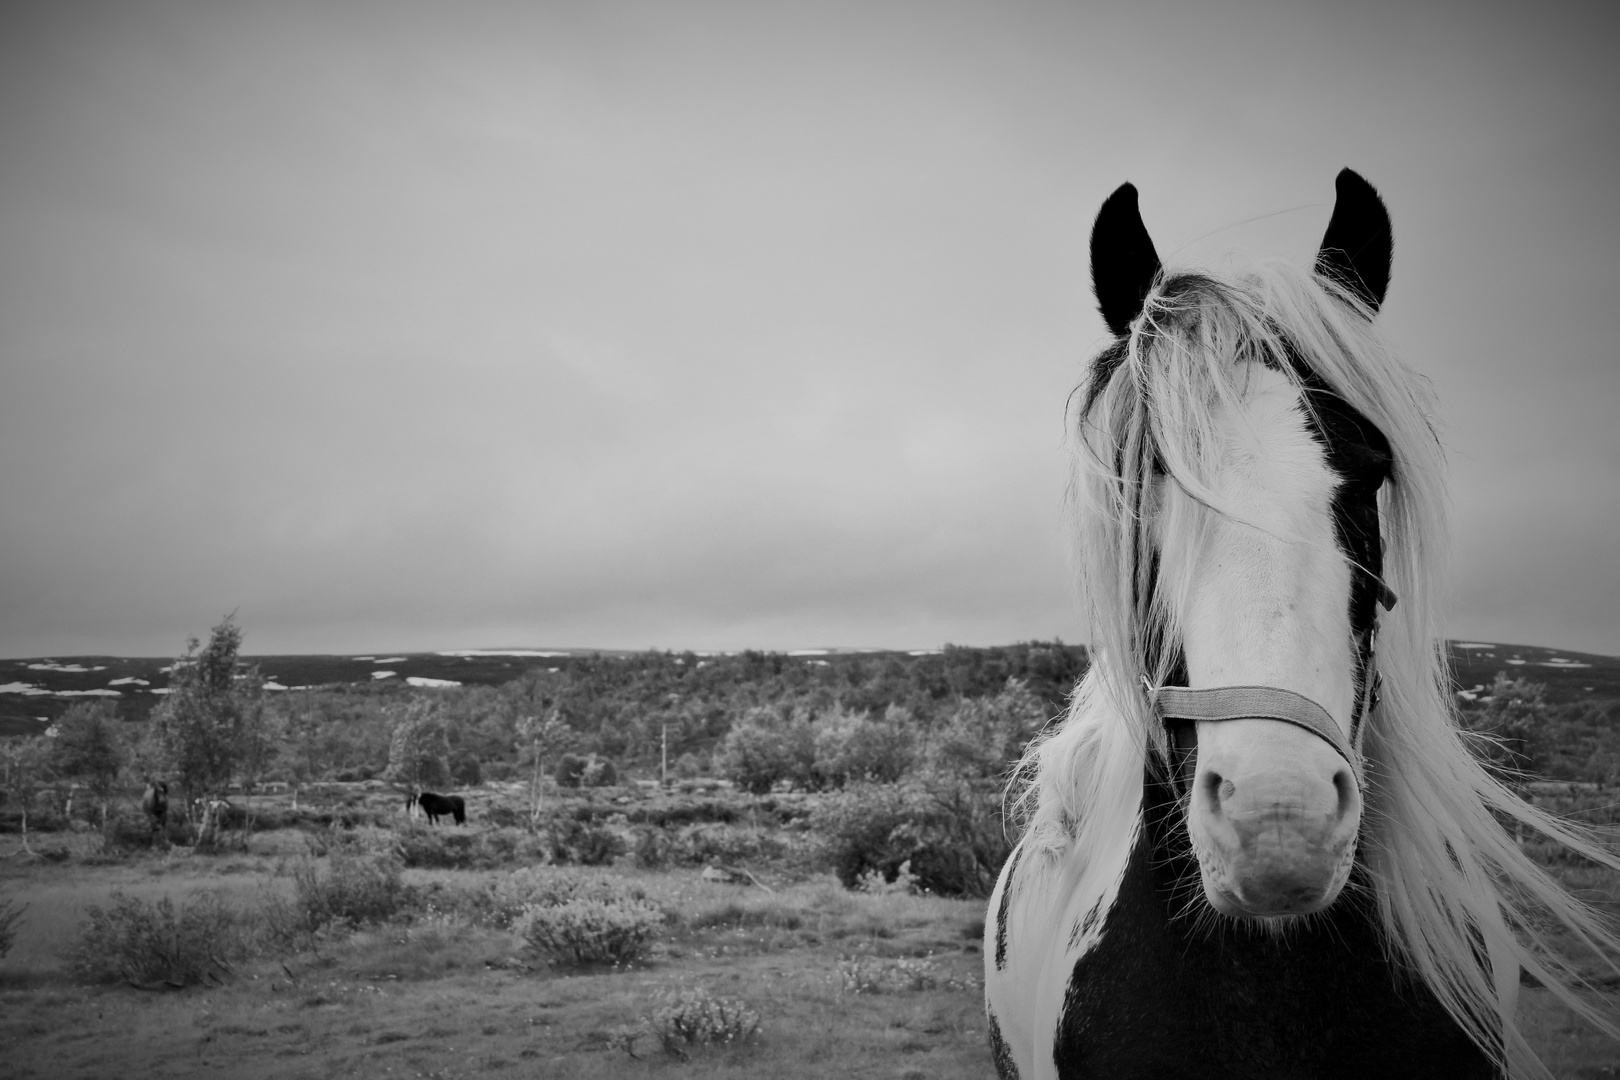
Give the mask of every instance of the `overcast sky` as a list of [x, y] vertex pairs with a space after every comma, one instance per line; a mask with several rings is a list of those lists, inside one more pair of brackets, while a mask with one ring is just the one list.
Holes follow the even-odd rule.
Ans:
[[171, 655], [234, 608], [252, 653], [540, 646], [659, 648], [927, 647], [1086, 636], [1064, 548], [1065, 398], [1105, 335], [1089, 293], [1086, 238], [1099, 201], [1129, 178], [1162, 255], [1187, 258], [1235, 247], [1309, 260], [1330, 212], [1335, 171], [1351, 164], [1382, 190], [1396, 223], [1395, 273], [1384, 318], [1405, 356], [1435, 381], [1447, 424], [1456, 525], [1451, 634], [1620, 655], [1620, 213], [1620, 32], [1608, 5], [1202, 3], [487, 3], [10, 3], [0, 6], [0, 655]]

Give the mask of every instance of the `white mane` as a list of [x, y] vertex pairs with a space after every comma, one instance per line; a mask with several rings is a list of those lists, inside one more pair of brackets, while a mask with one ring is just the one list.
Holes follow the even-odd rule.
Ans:
[[1093, 630], [1092, 664], [1060, 729], [1029, 747], [1019, 768], [1015, 801], [1026, 823], [1026, 853], [1083, 852], [1091, 859], [1112, 859], [1131, 839], [1141, 800], [1142, 766], [1164, 748], [1163, 726], [1147, 707], [1140, 676], [1164, 684], [1180, 634], [1162, 600], [1154, 601], [1142, 501], [1154, 468], [1161, 469], [1213, 514], [1222, 512], [1204, 478], [1213, 404], [1239, 398], [1241, 357], [1290, 370], [1290, 351], [1385, 434], [1394, 453], [1394, 474], [1379, 494], [1385, 544], [1384, 578], [1400, 602], [1382, 617], [1376, 661], [1383, 680], [1382, 702], [1368, 718], [1364, 744], [1368, 781], [1360, 856], [1371, 879], [1389, 956], [1426, 983], [1455, 1020], [1515, 1075], [1550, 1075], [1530, 1049], [1512, 1016], [1520, 966], [1605, 1032], [1620, 1038], [1614, 1024], [1575, 993], [1582, 980], [1551, 947], [1544, 926], [1561, 925], [1613, 965], [1620, 946], [1611, 928], [1526, 856], [1499, 821], [1513, 819], [1608, 867], [1620, 866], [1598, 836], [1525, 803], [1481, 766], [1455, 716], [1436, 609], [1438, 565], [1447, 545], [1442, 457], [1428, 384], [1394, 356], [1365, 307], [1347, 291], [1290, 265], [1266, 264], [1234, 274], [1164, 272], [1125, 341], [1100, 359], [1102, 378], [1077, 394], [1077, 449], [1073, 487], [1079, 568]]

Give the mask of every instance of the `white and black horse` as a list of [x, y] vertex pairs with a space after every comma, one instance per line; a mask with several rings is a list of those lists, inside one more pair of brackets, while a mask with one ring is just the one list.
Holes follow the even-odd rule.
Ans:
[[1077, 536], [1094, 637], [1093, 661], [1061, 726], [1026, 752], [1017, 793], [1026, 828], [992, 895], [984, 945], [991, 1047], [1002, 1078], [1481, 1078], [1546, 1074], [1515, 1023], [1521, 968], [1612, 1033], [1613, 1025], [1569, 989], [1574, 975], [1538, 936], [1559, 923], [1612, 958], [1617, 945], [1608, 928], [1525, 856], [1500, 821], [1519, 821], [1611, 866], [1616, 862], [1593, 838], [1526, 804], [1478, 764], [1455, 721], [1432, 598], [1435, 557], [1443, 538], [1441, 459], [1426, 384], [1393, 356], [1374, 322], [1390, 277], [1392, 230], [1383, 202], [1365, 179], [1345, 169], [1327, 232], [1311, 269], [1266, 264], [1234, 273], [1164, 269], [1127, 183], [1102, 205], [1090, 241], [1094, 287], [1113, 341], [1095, 360], [1077, 398]]

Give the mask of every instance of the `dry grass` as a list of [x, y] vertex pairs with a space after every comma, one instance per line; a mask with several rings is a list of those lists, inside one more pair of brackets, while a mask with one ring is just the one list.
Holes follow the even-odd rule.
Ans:
[[[296, 957], [245, 963], [224, 987], [161, 993], [73, 986], [61, 960], [91, 904], [105, 904], [114, 888], [145, 899], [216, 889], [244, 905], [260, 895], [285, 860], [308, 850], [299, 835], [256, 835], [253, 855], [195, 857], [180, 851], [117, 863], [0, 861], [0, 893], [28, 905], [14, 950], [0, 965], [0, 1059], [9, 1078], [156, 1076], [185, 1077], [494, 1076], [570, 1078], [768, 1076], [775, 1080], [829, 1077], [985, 1077], [991, 1075], [979, 988], [982, 903], [928, 897], [850, 894], [829, 878], [776, 884], [776, 891], [703, 883], [691, 869], [661, 873], [620, 868], [560, 872], [607, 876], [637, 889], [666, 913], [663, 933], [645, 961], [619, 970], [572, 972], [536, 961], [510, 931], [476, 923], [454, 904], [419, 910], [414, 920], [332, 937]], [[759, 1039], [746, 1045], [691, 1049], [689, 1062], [665, 1054], [644, 1038], [626, 1055], [622, 1033], [682, 990], [696, 989], [743, 1002], [761, 1015]], [[1564, 1080], [1594, 1080], [1615, 1076], [1616, 1048], [1577, 1025], [1543, 990], [1525, 990], [1524, 1007], [1531, 1038]], [[463, 894], [493, 881], [498, 871], [414, 870], [405, 879], [431, 897]], [[1620, 895], [1613, 879], [1573, 870], [1571, 884], [1608, 896]], [[926, 979], [885, 978], [891, 972], [927, 971]]]

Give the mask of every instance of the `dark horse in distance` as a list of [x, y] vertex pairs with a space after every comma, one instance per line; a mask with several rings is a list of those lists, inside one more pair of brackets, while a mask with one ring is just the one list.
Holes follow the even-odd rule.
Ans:
[[149, 780], [144, 791], [141, 804], [143, 811], [149, 819], [152, 831], [156, 833], [165, 827], [168, 808], [168, 786], [166, 782]]
[[430, 792], [424, 792], [415, 800], [427, 815], [430, 824], [436, 824], [440, 816], [453, 816], [456, 825], [466, 824], [465, 800], [459, 796], [445, 796]]

